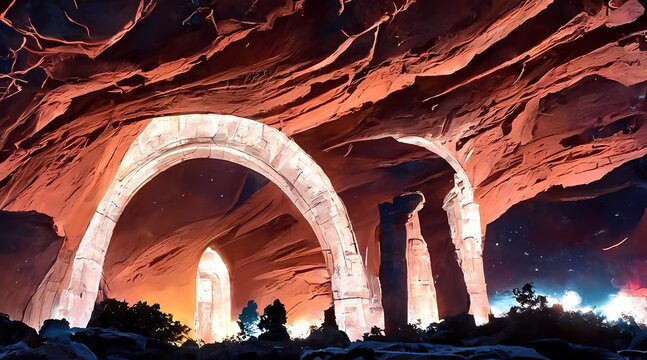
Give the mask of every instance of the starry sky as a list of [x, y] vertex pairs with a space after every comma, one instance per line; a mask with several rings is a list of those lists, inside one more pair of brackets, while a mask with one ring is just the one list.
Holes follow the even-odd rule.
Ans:
[[567, 291], [576, 291], [582, 298], [582, 305], [600, 307], [609, 301], [609, 296], [629, 287], [647, 287], [647, 177], [647, 156], [621, 166], [597, 182], [573, 188], [554, 188], [534, 198], [516, 205], [494, 222], [488, 225], [484, 258], [490, 298], [495, 310], [504, 311], [510, 297], [508, 290], [533, 281], [538, 291], [558, 299]]

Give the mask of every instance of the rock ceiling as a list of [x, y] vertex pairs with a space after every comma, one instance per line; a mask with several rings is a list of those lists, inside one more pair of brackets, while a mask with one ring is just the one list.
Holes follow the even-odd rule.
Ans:
[[[52, 218], [57, 235], [43, 235], [42, 255], [52, 251], [50, 243], [64, 241], [59, 256], [71, 256], [128, 147], [152, 117], [188, 113], [231, 114], [263, 122], [287, 133], [324, 168], [352, 212], [362, 213], [362, 204], [387, 201], [393, 194], [370, 190], [362, 192], [374, 198], [350, 204], [346, 200], [381, 174], [375, 170], [430, 156], [390, 147], [365, 145], [395, 135], [416, 135], [440, 142], [462, 164], [473, 186], [485, 227], [513, 205], [553, 187], [583, 185], [598, 179], [624, 163], [647, 154], [647, 21], [644, 0], [503, 0], [407, 1], [157, 0], [76, 1], [16, 0], [0, 4], [0, 204], [3, 211], [36, 211]], [[33, 213], [15, 215], [40, 230], [48, 221]], [[359, 238], [375, 230], [374, 218], [365, 225], [355, 224]], [[267, 189], [254, 201], [272, 203], [275, 194]], [[293, 216], [268, 215], [267, 221], [294, 222]], [[395, 193], [417, 182], [394, 186]], [[38, 271], [47, 272], [44, 259]], [[344, 173], [353, 164], [353, 174]]]

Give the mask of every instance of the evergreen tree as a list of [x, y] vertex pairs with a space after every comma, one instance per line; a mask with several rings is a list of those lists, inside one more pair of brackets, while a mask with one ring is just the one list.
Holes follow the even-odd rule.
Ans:
[[541, 295], [537, 295], [534, 289], [533, 283], [526, 283], [521, 289], [515, 288], [512, 290], [514, 298], [520, 306], [515, 306], [511, 308], [511, 312], [515, 312], [527, 310], [543, 310], [547, 308], [547, 298]]
[[238, 322], [239, 326], [241, 329], [241, 334], [250, 337], [256, 337], [260, 334], [259, 327], [259, 315], [257, 311], [258, 307], [254, 300], [249, 300], [246, 306], [244, 307], [239, 315]]
[[289, 335], [285, 326], [287, 322], [287, 315], [285, 307], [277, 298], [272, 304], [267, 306], [264, 310], [264, 312], [260, 319], [259, 327], [264, 333], [259, 336], [259, 339], [277, 341], [290, 340]]

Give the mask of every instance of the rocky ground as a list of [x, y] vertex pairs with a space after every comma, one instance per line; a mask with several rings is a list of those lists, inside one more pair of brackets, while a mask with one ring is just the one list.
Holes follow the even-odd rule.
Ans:
[[156, 359], [288, 359], [320, 360], [337, 359], [588, 359], [647, 359], [647, 333], [643, 332], [635, 338], [627, 350], [613, 352], [605, 349], [578, 345], [555, 339], [548, 339], [529, 342], [521, 346], [490, 345], [456, 346], [438, 344], [365, 341], [355, 342], [347, 346], [322, 347], [323, 342], [332, 345], [344, 343], [331, 334], [319, 333], [319, 339], [312, 336], [307, 339], [283, 343], [258, 340], [217, 344], [209, 344], [199, 347], [194, 342], [188, 342], [181, 346], [176, 346], [134, 334], [99, 328], [69, 328], [65, 321], [47, 321], [39, 333], [18, 321], [1, 320], [0, 325], [0, 359]]

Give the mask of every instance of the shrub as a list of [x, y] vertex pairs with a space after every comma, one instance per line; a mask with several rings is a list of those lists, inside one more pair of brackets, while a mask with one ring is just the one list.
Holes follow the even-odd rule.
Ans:
[[641, 330], [636, 326], [630, 326], [627, 319], [619, 322], [609, 321], [602, 316], [591, 312], [580, 312], [566, 311], [559, 305], [549, 307], [545, 296], [537, 294], [531, 282], [522, 287], [514, 289], [512, 294], [519, 305], [511, 308], [506, 317], [498, 318], [491, 317], [489, 324], [482, 326], [476, 326], [472, 315], [462, 314], [448, 318], [423, 330], [411, 325], [391, 334], [381, 335], [381, 330], [377, 329], [365, 335], [365, 340], [413, 342], [422, 341], [459, 346], [466, 345], [470, 346], [500, 344], [511, 345], [526, 345], [530, 341], [555, 338], [573, 343], [616, 350], [627, 347], [635, 333]]
[[35, 347], [39, 346], [44, 342], [35, 330], [22, 322], [21, 321], [11, 320], [7, 314], [0, 313], [0, 347], [23, 341], [30, 347]]
[[602, 316], [592, 312], [570, 311], [564, 311], [561, 306], [557, 305], [549, 308], [537, 309], [531, 309], [520, 312], [511, 312], [508, 316], [505, 343], [519, 343], [532, 340], [551, 338], [557, 338], [574, 343], [611, 349], [619, 349], [628, 345], [633, 335], [621, 327], [615, 322], [609, 322]]
[[328, 347], [340, 347], [347, 348], [350, 344], [350, 340], [345, 332], [339, 330], [337, 326], [332, 326], [324, 322], [320, 327], [311, 326], [309, 335], [304, 339], [295, 340], [305, 346], [316, 349], [320, 349]]
[[178, 321], [174, 321], [172, 315], [161, 311], [159, 304], [148, 305], [147, 302], [143, 302], [139, 301], [131, 306], [126, 302], [113, 299], [107, 299], [95, 305], [88, 327], [114, 328], [119, 331], [133, 333], [156, 339], [161, 341], [173, 343], [179, 343], [187, 339], [190, 328], [182, 324]]
[[616, 349], [626, 346], [633, 336], [615, 321], [609, 321], [603, 316], [590, 311], [586, 312], [578, 311], [565, 311], [561, 305], [547, 306], [546, 296], [537, 295], [531, 283], [527, 283], [521, 289], [513, 288], [513, 295], [519, 306], [512, 307], [508, 313], [506, 330], [507, 336], [504, 341], [508, 343], [519, 343], [525, 341], [549, 338], [557, 338], [579, 344]]
[[428, 330], [423, 329], [417, 324], [408, 324], [393, 331], [391, 331], [385, 334], [383, 330], [377, 326], [372, 326], [370, 333], [366, 333], [362, 336], [364, 341], [402, 342], [413, 343], [426, 342], [429, 338], [428, 334], [429, 334]]

